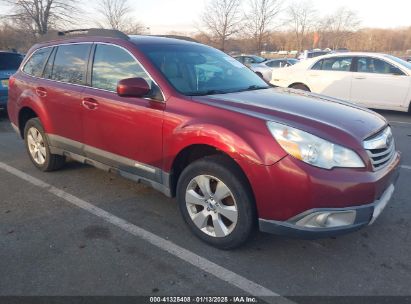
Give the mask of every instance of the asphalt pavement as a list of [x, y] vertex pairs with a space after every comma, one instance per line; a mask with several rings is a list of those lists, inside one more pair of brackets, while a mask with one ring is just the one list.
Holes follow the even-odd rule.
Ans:
[[359, 231], [345, 236], [312, 241], [286, 239], [267, 234], [256, 233], [244, 247], [230, 251], [218, 250], [203, 243], [190, 233], [180, 216], [176, 202], [150, 188], [82, 164], [70, 162], [62, 170], [50, 173], [42, 173], [31, 164], [22, 142], [13, 131], [4, 115], [0, 119], [0, 173], [0, 295], [33, 295], [144, 296], [176, 295], [185, 296], [246, 295], [252, 292], [263, 295], [300, 296], [410, 296], [411, 276], [411, 182], [411, 114], [380, 111], [392, 123], [397, 145], [403, 156], [403, 166], [393, 199], [375, 224]]

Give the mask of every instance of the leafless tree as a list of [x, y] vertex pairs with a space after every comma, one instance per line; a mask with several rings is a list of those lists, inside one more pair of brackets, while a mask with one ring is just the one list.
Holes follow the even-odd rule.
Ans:
[[221, 50], [225, 50], [227, 40], [234, 35], [238, 33], [241, 28], [242, 18], [240, 14], [240, 10], [241, 0], [211, 0], [211, 2], [207, 5], [203, 14], [201, 17], [203, 25], [207, 30], [214, 38], [218, 40], [218, 44]]
[[264, 40], [268, 37], [269, 29], [273, 22], [276, 16], [278, 16], [281, 11], [281, 9], [283, 2], [282, 0], [249, 0], [249, 12], [246, 16], [247, 24], [246, 28], [249, 29], [251, 36], [255, 42], [256, 50], [262, 52]]
[[20, 0], [16, 1], [8, 0], [0, 0], [0, 3], [3, 3], [10, 8], [10, 13], [5, 15], [8, 17], [21, 27], [23, 27], [36, 35], [45, 35], [51, 28], [55, 28], [59, 26], [65, 26], [68, 24], [72, 24], [73, 16], [78, 10], [78, 0]]
[[342, 46], [342, 43], [346, 43], [352, 36], [353, 34], [358, 28], [361, 22], [356, 12], [353, 11], [346, 7], [341, 7], [331, 15], [325, 18], [324, 25], [324, 31], [329, 34], [332, 48], [336, 49]]
[[98, 13], [103, 17], [102, 23], [96, 23], [102, 27], [109, 27], [109, 28], [123, 31], [129, 34], [139, 34], [145, 31], [144, 25], [134, 20], [134, 18], [130, 16], [133, 11], [129, 3], [129, 0], [99, 0], [97, 8]]
[[294, 2], [288, 7], [287, 11], [288, 19], [288, 23], [294, 33], [298, 50], [303, 50], [305, 37], [310, 30], [315, 26], [317, 22], [316, 15], [316, 11], [311, 1], [306, 0], [299, 2]]

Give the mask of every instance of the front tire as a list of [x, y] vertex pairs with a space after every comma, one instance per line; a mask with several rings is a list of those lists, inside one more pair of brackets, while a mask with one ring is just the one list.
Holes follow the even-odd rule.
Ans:
[[51, 154], [49, 144], [45, 133], [41, 123], [38, 118], [32, 118], [26, 123], [24, 133], [24, 137], [27, 151], [32, 162], [38, 169], [45, 172], [57, 170], [61, 168], [65, 164], [65, 160], [64, 156], [57, 155]]
[[213, 246], [223, 249], [229, 249], [237, 247], [244, 243], [250, 235], [253, 229], [255, 221], [255, 207], [253, 196], [244, 175], [237, 165], [232, 160], [222, 156], [211, 156], [196, 161], [189, 165], [182, 173], [178, 181], [177, 188], [177, 200], [183, 217], [192, 232], [202, 240]]

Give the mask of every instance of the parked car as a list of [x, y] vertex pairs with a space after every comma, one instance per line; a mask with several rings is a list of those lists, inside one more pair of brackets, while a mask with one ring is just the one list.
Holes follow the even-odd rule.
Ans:
[[170, 197], [176, 196], [184, 220], [195, 235], [212, 245], [222, 248], [232, 248], [243, 243], [257, 225], [261, 231], [303, 238], [318, 238], [350, 232], [373, 223], [390, 200], [398, 174], [400, 155], [396, 150], [390, 126], [383, 117], [369, 110], [347, 103], [294, 90], [273, 88], [238, 61], [218, 50], [198, 43], [152, 36], [128, 36], [120, 32], [90, 30], [87, 35], [44, 42], [31, 48], [20, 69], [10, 79], [9, 113], [13, 127], [24, 140], [28, 154], [35, 167], [43, 171], [59, 170], [69, 158], [148, 184]]
[[272, 69], [264, 64], [267, 60], [268, 59], [259, 56], [253, 55], [238, 55], [240, 56], [235, 56], [234, 58], [249, 68], [253, 71], [259, 76], [268, 82], [270, 81], [271, 77], [270, 77]]
[[298, 56], [298, 60], [305, 60], [321, 56], [328, 54], [332, 51], [329, 50], [306, 50]]
[[281, 68], [289, 66], [296, 64], [300, 60], [289, 58], [291, 59], [283, 58], [281, 59], [275, 59], [267, 60], [263, 62], [258, 64], [254, 64], [250, 67], [255, 73], [268, 82], [270, 82], [272, 78], [272, 74], [274, 69]]
[[273, 76], [271, 83], [278, 86], [295, 88], [322, 94], [349, 101], [371, 108], [393, 110], [406, 112], [410, 110], [411, 92], [411, 63], [390, 55], [371, 53], [344, 53], [342, 54], [332, 54], [316, 58], [282, 70], [277, 72]]
[[8, 95], [8, 91], [9, 77], [16, 72], [20, 65], [24, 57], [24, 56], [15, 52], [0, 51], [0, 110], [5, 110], [7, 106]]

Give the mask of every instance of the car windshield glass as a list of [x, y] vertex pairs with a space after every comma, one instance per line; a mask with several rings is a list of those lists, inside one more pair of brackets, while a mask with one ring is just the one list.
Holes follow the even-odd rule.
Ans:
[[0, 70], [17, 70], [19, 67], [23, 59], [23, 56], [19, 54], [9, 53], [0, 53]]
[[394, 56], [390, 55], [389, 55], [384, 56], [386, 57], [405, 67], [406, 67], [406, 68], [411, 70], [411, 63]]
[[238, 61], [222, 52], [212, 48], [195, 44], [186, 44], [166, 45], [162, 44], [160, 45], [139, 45], [139, 47], [165, 77], [174, 88], [181, 93], [188, 96], [196, 96], [229, 93], [250, 90], [265, 89], [271, 87], [253, 72]]

